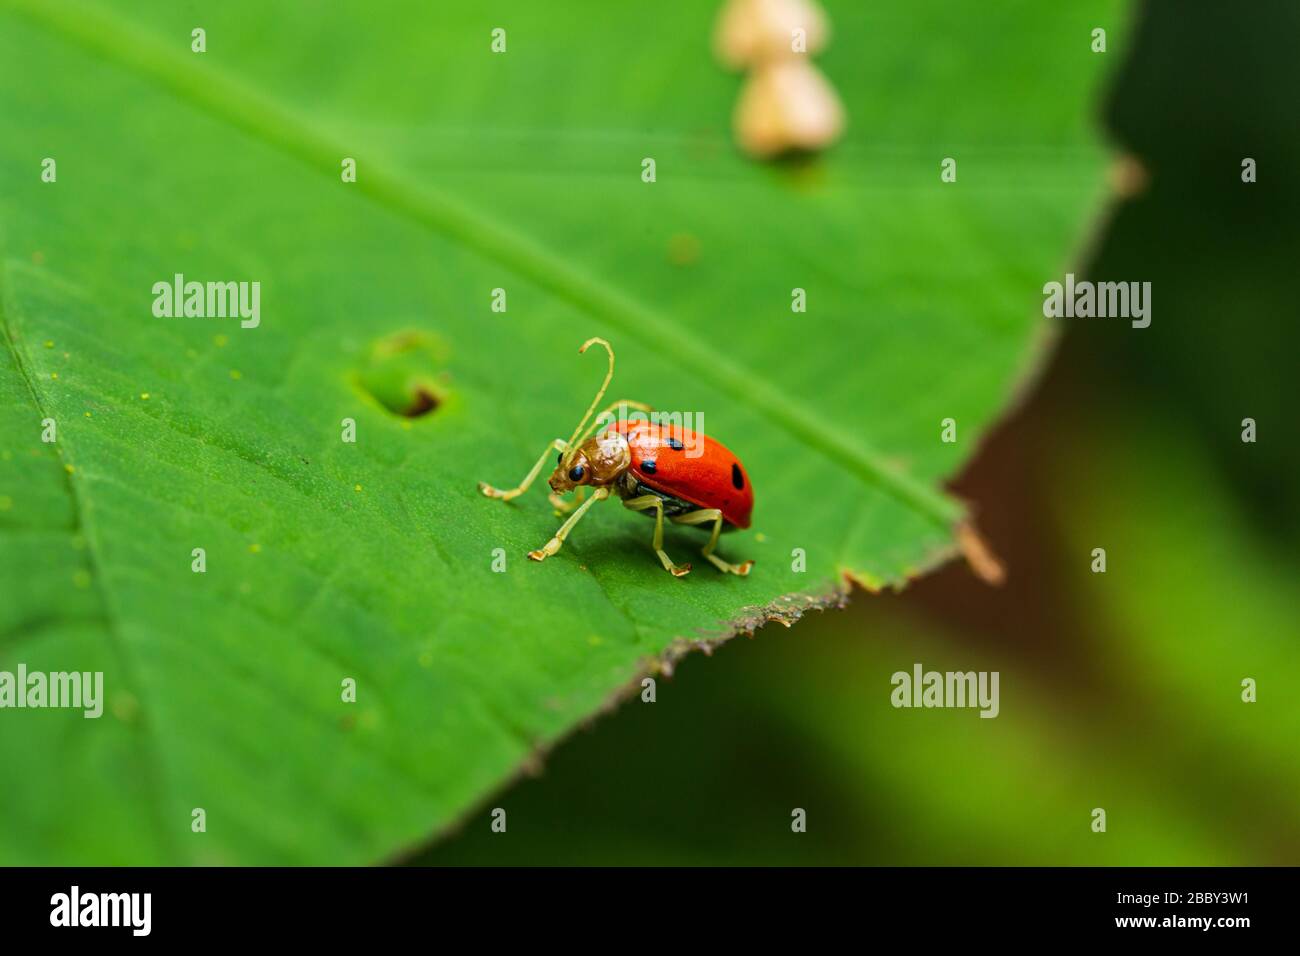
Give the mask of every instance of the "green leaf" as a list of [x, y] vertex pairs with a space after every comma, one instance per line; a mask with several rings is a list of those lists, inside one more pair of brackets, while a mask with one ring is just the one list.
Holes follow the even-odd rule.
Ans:
[[[455, 822], [542, 749], [661, 661], [705, 639], [838, 601], [847, 578], [896, 587], [952, 552], [958, 504], [937, 487], [967, 456], [1043, 350], [1040, 285], [1061, 273], [1101, 198], [1103, 156], [1089, 122], [1097, 78], [1115, 53], [1118, 2], [1082, 10], [933, 1], [872, 10], [831, 5], [835, 34], [819, 63], [846, 102], [846, 139], [820, 159], [758, 166], [734, 152], [727, 127], [741, 80], [720, 71], [708, 53], [714, 9], [683, 0], [652, 10], [597, 2], [436, 10], [414, 0], [376, 19], [371, 4], [333, 3], [327, 12], [237, 2], [199, 13], [167, 5], [0, 2], [4, 271], [1, 669], [103, 670], [107, 711], [100, 720], [49, 709], [1, 711], [0, 862], [369, 862], [389, 857]], [[648, 546], [651, 525], [611, 504], [585, 518], [563, 551], [540, 566], [523, 559], [558, 523], [540, 490], [507, 505], [481, 498], [476, 481], [507, 485], [520, 478], [548, 440], [568, 434], [604, 369], [575, 347], [592, 334], [618, 349], [612, 394], [703, 415], [745, 462], [758, 494], [753, 532], [725, 537], [720, 554], [757, 560], [748, 579], [698, 569], [680, 581], [661, 569]], [[155, 318], [152, 287], [179, 273], [196, 280], [261, 282], [261, 317], [256, 329], [234, 319]], [[698, 532], [670, 528], [666, 548], [688, 561], [701, 542]], [[403, 396], [436, 396], [421, 417], [403, 416]], [[1111, 29], [1111, 53], [1091, 54], [1088, 33]], [[958, 183], [940, 182], [940, 160], [956, 157]], [[506, 54], [490, 53], [490, 30], [508, 29]], [[791, 289], [808, 291], [808, 312], [791, 312]], [[206, 29], [207, 52], [190, 52], [191, 29]], [[954, 418], [959, 441], [940, 442], [940, 421]], [[41, 159], [57, 160], [57, 182], [41, 182]], [[57, 443], [41, 442], [42, 419], [57, 422]], [[339, 176], [344, 157], [357, 159], [357, 182]], [[508, 311], [492, 312], [492, 289], [505, 289]], [[643, 158], [657, 160], [657, 182], [640, 177]], [[357, 702], [341, 701], [341, 682], [357, 681]], [[193, 810], [206, 811], [206, 833], [191, 830]], [[356, 443], [341, 440], [344, 419], [356, 421]], [[793, 549], [804, 549], [807, 571], [794, 571]]]

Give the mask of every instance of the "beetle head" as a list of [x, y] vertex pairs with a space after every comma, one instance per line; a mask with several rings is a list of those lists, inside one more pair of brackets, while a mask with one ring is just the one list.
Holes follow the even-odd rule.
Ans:
[[632, 461], [628, 443], [622, 434], [615, 432], [607, 432], [584, 441], [571, 455], [560, 454], [557, 465], [548, 482], [552, 490], [558, 494], [563, 494], [580, 485], [590, 485], [599, 486], [613, 484], [627, 469]]

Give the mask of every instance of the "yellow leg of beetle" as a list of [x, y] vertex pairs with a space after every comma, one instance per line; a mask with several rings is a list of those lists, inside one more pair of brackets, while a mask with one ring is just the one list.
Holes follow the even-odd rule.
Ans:
[[540, 561], [557, 553], [561, 548], [564, 541], [573, 528], [591, 506], [609, 496], [610, 492], [607, 487], [599, 487], [594, 490], [592, 496], [584, 502], [562, 525], [553, 537], [541, 549], [529, 552], [528, 557], [533, 560]]
[[663, 501], [656, 495], [644, 495], [638, 497], [625, 500], [624, 505], [629, 509], [639, 511], [656, 510], [655, 527], [653, 542], [653, 547], [666, 570], [676, 577], [680, 577], [690, 572], [692, 566], [688, 564], [677, 566], [672, 561], [663, 549]]
[[563, 439], [555, 439], [548, 446], [520, 484], [514, 488], [506, 490], [498, 489], [484, 482], [479, 482], [479, 489], [486, 496], [508, 501], [524, 493], [537, 477], [551, 453], [557, 451], [564, 452], [567, 446]]
[[579, 486], [575, 491], [574, 499], [567, 501], [558, 494], [553, 492], [547, 497], [554, 508], [557, 516], [562, 516], [571, 512], [582, 503], [586, 496], [587, 486]]
[[702, 550], [702, 555], [722, 571], [742, 576], [748, 575], [753, 564], [752, 560], [746, 561], [739, 565], [733, 565], [721, 559], [713, 553], [718, 541], [723, 521], [722, 513], [717, 509], [704, 509], [671, 518], [674, 523], [685, 525], [705, 524], [712, 520], [714, 524], [710, 540]]

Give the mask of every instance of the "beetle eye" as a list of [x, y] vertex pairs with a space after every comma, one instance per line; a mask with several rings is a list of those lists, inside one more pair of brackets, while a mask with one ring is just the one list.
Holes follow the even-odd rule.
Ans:
[[574, 482], [578, 482], [581, 481], [585, 474], [585, 469], [580, 465], [573, 467], [568, 474], [569, 479]]

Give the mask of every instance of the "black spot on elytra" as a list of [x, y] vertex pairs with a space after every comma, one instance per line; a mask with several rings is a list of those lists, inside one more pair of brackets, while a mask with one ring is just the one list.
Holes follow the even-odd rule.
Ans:
[[744, 486], [744, 477], [742, 472], [738, 463], [733, 462], [731, 474], [733, 486], [738, 490], [743, 490]]
[[641, 463], [641, 470], [648, 474], [654, 474], [656, 471], [656, 462], [652, 460], [646, 460]]
[[677, 451], [681, 451], [684, 447], [683, 443], [676, 438], [671, 437], [666, 440], [666, 444], [673, 450]]

